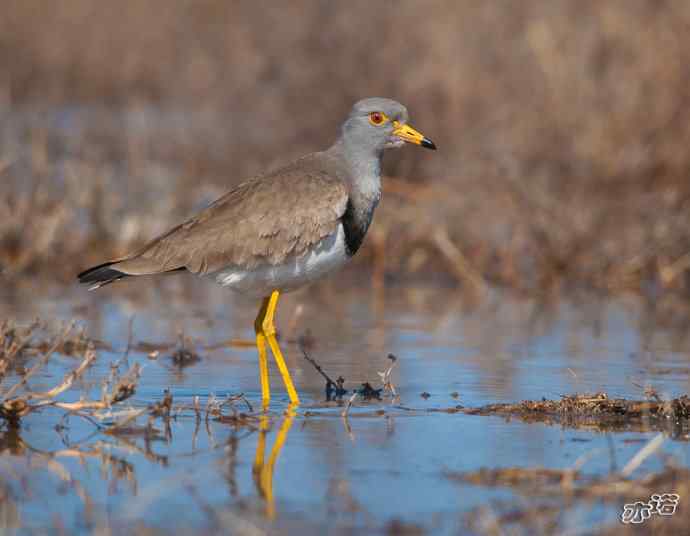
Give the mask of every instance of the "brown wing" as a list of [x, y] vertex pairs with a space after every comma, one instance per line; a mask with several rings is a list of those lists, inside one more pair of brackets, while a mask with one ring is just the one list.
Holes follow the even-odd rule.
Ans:
[[136, 253], [111, 267], [130, 275], [152, 274], [183, 268], [198, 274], [211, 273], [229, 265], [251, 268], [263, 264], [279, 264], [290, 255], [298, 255], [336, 230], [338, 222], [346, 209], [349, 193], [344, 183], [326, 172], [299, 161], [294, 164], [268, 175], [245, 182], [226, 194], [193, 218], [152, 241]]

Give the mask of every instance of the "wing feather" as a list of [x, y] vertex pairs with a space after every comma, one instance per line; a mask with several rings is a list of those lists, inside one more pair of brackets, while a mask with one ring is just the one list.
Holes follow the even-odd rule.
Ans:
[[241, 184], [210, 205], [196, 216], [150, 242], [136, 253], [117, 263], [116, 268], [130, 275], [153, 274], [183, 268], [198, 274], [208, 274], [232, 265], [249, 268], [267, 264], [278, 265], [290, 256], [303, 254], [310, 247], [334, 232], [347, 207], [348, 191], [344, 181], [304, 159], [282, 169]]

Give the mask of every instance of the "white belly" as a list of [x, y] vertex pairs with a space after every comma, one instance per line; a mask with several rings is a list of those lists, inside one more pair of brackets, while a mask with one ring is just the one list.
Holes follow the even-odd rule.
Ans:
[[230, 266], [208, 275], [221, 285], [229, 287], [242, 293], [261, 296], [267, 296], [274, 290], [285, 292], [296, 289], [310, 283], [345, 264], [349, 258], [346, 252], [345, 236], [343, 227], [339, 224], [336, 232], [324, 239], [315, 247], [301, 256], [288, 257], [281, 265], [269, 265], [259, 266], [251, 270], [244, 270], [235, 266]]

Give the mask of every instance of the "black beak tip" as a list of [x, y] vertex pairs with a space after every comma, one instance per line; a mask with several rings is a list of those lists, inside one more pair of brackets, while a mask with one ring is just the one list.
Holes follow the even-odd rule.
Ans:
[[433, 150], [437, 150], [437, 148], [433, 141], [425, 137], [422, 141], [421, 144], [422, 147]]

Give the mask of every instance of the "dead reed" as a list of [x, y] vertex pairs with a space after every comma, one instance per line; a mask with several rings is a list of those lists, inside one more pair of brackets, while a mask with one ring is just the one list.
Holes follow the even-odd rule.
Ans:
[[[158, 435], [154, 425], [156, 420], [161, 419], [168, 435], [170, 418], [177, 414], [193, 412], [200, 421], [201, 412], [198, 402], [192, 406], [181, 404], [173, 405], [172, 395], [166, 391], [162, 400], [139, 407], [124, 407], [123, 403], [135, 394], [141, 374], [141, 366], [137, 363], [129, 365], [128, 357], [132, 344], [130, 339], [127, 349], [119, 360], [111, 364], [109, 375], [100, 380], [100, 397], [81, 396], [78, 401], [65, 401], [59, 396], [78, 385], [84, 374], [97, 359], [96, 343], [88, 339], [83, 331], [75, 329], [75, 323], [71, 322], [47, 340], [41, 337], [41, 332], [48, 331], [44, 322], [38, 320], [27, 326], [19, 326], [10, 321], [0, 322], [0, 421], [9, 429], [19, 429], [22, 419], [32, 413], [49, 407], [63, 410], [61, 428], [69, 418], [74, 416], [86, 419], [106, 434], [133, 434]], [[243, 394], [220, 400], [210, 397], [205, 410], [205, 422], [213, 419], [238, 425], [251, 424], [253, 417], [238, 411], [237, 404], [244, 403], [251, 414], [254, 410]], [[35, 391], [30, 384], [31, 378], [40, 373], [57, 352], [82, 358], [80, 363], [64, 376], [56, 385], [45, 391]], [[2, 385], [9, 371], [13, 371], [13, 382], [6, 386]], [[136, 424], [139, 417], [148, 417], [146, 424], [142, 426]], [[231, 415], [224, 413], [230, 408]]]
[[[465, 517], [465, 522], [472, 532], [489, 535], [500, 534], [576, 534], [584, 532], [602, 534], [629, 534], [630, 518], [624, 523], [592, 525], [592, 520], [585, 522], [586, 529], [578, 525], [585, 519], [578, 516], [563, 516], [565, 507], [569, 510], [599, 507], [603, 504], [620, 506], [619, 521], [623, 517], [624, 509], [638, 501], [645, 502], [656, 495], [659, 499], [664, 494], [673, 493], [677, 499], [685, 496], [690, 490], [688, 486], [690, 472], [667, 456], [661, 470], [652, 471], [636, 478], [630, 478], [644, 460], [657, 453], [666, 438], [662, 433], [649, 440], [619, 471], [612, 457], [610, 474], [601, 476], [586, 475], [582, 467], [604, 449], [595, 449], [579, 457], [572, 466], [561, 469], [534, 467], [483, 468], [472, 472], [446, 472], [446, 477], [454, 481], [477, 486], [511, 488], [520, 498], [509, 504], [499, 501], [473, 509]], [[687, 523], [688, 513], [677, 502], [673, 509], [648, 515], [644, 528], [655, 534], [674, 534]]]

